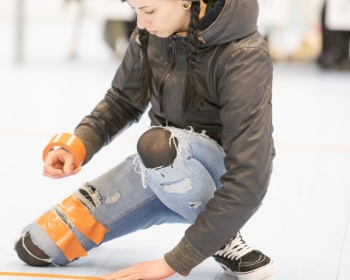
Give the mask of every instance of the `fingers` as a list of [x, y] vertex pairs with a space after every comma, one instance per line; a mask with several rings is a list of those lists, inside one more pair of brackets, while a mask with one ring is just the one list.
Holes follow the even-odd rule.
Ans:
[[65, 161], [63, 167], [63, 172], [68, 175], [72, 175], [74, 171], [75, 167], [74, 159], [71, 155], [70, 157], [71, 154], [68, 154], [70, 155], [65, 157]]
[[127, 280], [139, 280], [143, 278], [140, 278], [140, 274], [135, 265], [132, 266], [118, 271], [113, 273], [102, 276], [102, 279], [107, 280], [120, 280], [118, 279]]
[[141, 278], [139, 278], [136, 274], [122, 275], [115, 273], [107, 275], [106, 275], [102, 277], [102, 279], [107, 280], [141, 280]]
[[71, 175], [74, 175], [81, 171], [81, 168], [74, 168], [73, 166], [73, 171], [71, 172], [67, 172], [63, 171], [63, 166], [62, 168], [52, 167], [51, 165], [45, 164], [43, 168], [43, 175], [50, 178], [57, 179], [67, 177]]
[[60, 178], [65, 176], [64, 175], [62, 169], [56, 168], [49, 164], [44, 164], [43, 171], [43, 175], [50, 178], [56, 179]]
[[129, 274], [131, 273], [124, 274], [120, 274], [119, 272], [117, 273], [110, 274], [108, 275], [102, 276], [102, 279], [107, 280], [140, 280], [144, 278], [139, 278], [141, 277], [137, 274]]
[[50, 178], [56, 179], [65, 177], [76, 174], [80, 171], [80, 167], [75, 168], [74, 158], [71, 153], [64, 149], [56, 149], [58, 150], [53, 150], [48, 153], [45, 159], [43, 170], [43, 175]]
[[175, 270], [174, 270], [168, 265], [164, 259], [160, 259], [162, 260], [157, 260], [145, 262], [137, 263], [132, 266], [107, 275], [101, 277], [102, 279], [107, 280], [160, 280], [168, 278], [175, 274]]

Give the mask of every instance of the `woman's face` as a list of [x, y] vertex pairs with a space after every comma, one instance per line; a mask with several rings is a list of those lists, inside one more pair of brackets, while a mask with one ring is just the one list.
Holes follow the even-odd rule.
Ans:
[[136, 12], [137, 16], [137, 26], [141, 29], [145, 29], [152, 34], [162, 38], [168, 37], [177, 32], [185, 32], [187, 31], [190, 20], [191, 13], [190, 10], [185, 10], [182, 6], [182, 1], [178, 0], [126, 0], [133, 8]]

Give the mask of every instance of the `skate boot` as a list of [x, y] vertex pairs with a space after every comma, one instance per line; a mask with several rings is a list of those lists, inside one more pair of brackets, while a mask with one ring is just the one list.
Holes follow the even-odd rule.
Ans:
[[259, 251], [252, 248], [247, 245], [244, 241], [238, 232], [226, 245], [218, 251], [213, 256], [217, 262], [221, 265], [224, 270], [225, 274], [227, 274], [236, 277], [240, 280], [262, 280], [267, 279], [274, 274], [275, 270], [273, 262], [270, 258]]

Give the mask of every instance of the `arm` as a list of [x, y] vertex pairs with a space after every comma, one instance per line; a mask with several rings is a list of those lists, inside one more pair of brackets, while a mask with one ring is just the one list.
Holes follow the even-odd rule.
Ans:
[[[74, 134], [83, 142], [86, 150], [86, 155], [83, 164], [85, 164], [105, 145], [109, 144], [111, 140], [119, 134], [133, 123], [139, 121], [147, 106], [138, 102], [140, 92], [139, 87], [140, 59], [139, 57], [140, 49], [135, 39], [132, 38], [122, 63], [118, 69], [112, 83], [112, 87], [105, 96], [94, 109], [91, 114], [85, 117], [77, 127]], [[75, 163], [72, 154], [63, 149], [57, 149], [49, 152], [45, 158], [44, 175], [53, 178], [62, 178], [67, 176], [76, 174], [81, 169], [75, 167]]]
[[105, 96], [89, 115], [85, 117], [77, 127], [75, 133], [83, 142], [86, 147], [87, 153], [84, 165], [105, 145], [109, 144], [113, 139], [132, 124], [139, 121], [147, 106], [143, 105], [138, 101], [140, 92], [139, 87], [140, 82], [141, 64], [139, 54], [141, 49], [135, 39], [131, 39], [131, 41], [125, 55], [122, 63], [118, 69], [112, 83], [112, 87]]
[[272, 167], [272, 161], [274, 153], [272, 135], [272, 114], [271, 101], [272, 67], [271, 60], [268, 53], [259, 48], [254, 47], [229, 50], [229, 55], [223, 55], [218, 66], [218, 92], [220, 100], [223, 131], [222, 143], [226, 154], [225, 161], [227, 172], [222, 176], [221, 180], [223, 187], [214, 193], [214, 198], [209, 201], [204, 212], [199, 215], [194, 225], [189, 227], [180, 243], [170, 252], [165, 255], [166, 262], [178, 272], [184, 275], [189, 274], [190, 270], [208, 257], [212, 255], [227, 242], [230, 238], [236, 234], [257, 210], [266, 193]]

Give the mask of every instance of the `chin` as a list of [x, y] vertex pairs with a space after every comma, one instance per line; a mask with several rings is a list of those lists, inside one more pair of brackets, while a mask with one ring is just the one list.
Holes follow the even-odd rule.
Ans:
[[160, 38], [167, 38], [171, 36], [172, 34], [173, 36], [173, 33], [167, 32], [158, 32], [154, 35]]

